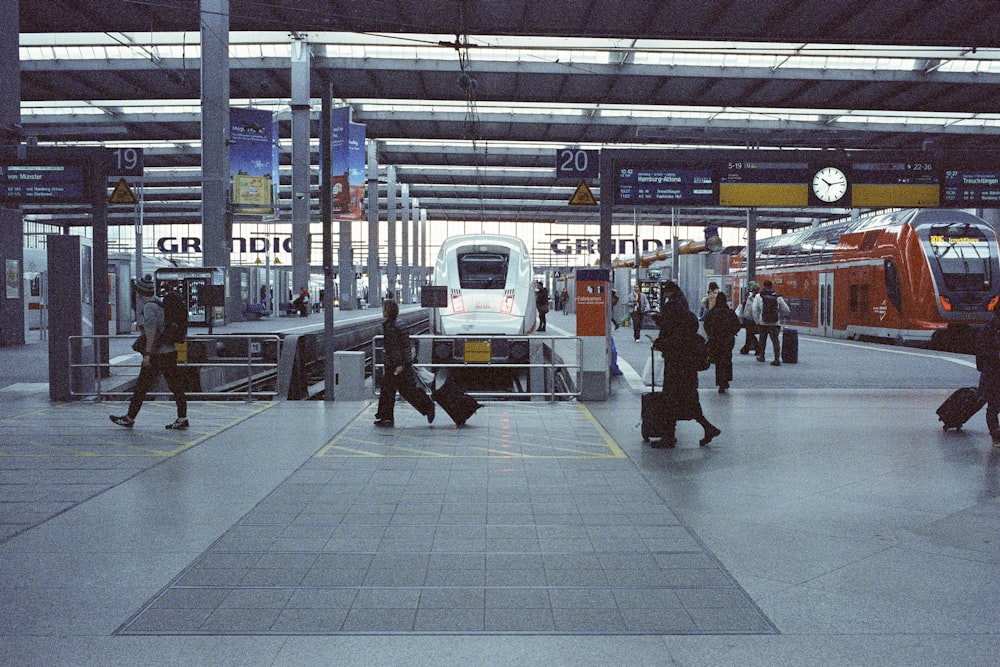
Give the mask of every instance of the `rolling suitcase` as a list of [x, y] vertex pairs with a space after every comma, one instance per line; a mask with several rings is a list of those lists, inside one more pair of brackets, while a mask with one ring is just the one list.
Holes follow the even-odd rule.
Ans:
[[784, 363], [797, 363], [798, 359], [798, 333], [797, 329], [788, 327], [782, 327], [781, 361]]
[[977, 388], [973, 387], [964, 387], [953, 392], [936, 411], [939, 420], [943, 422], [943, 428], [946, 432], [950, 428], [958, 430], [974, 415], [984, 406], [986, 401], [982, 398]]
[[463, 426], [470, 417], [481, 407], [480, 403], [470, 396], [455, 382], [447, 379], [441, 386], [432, 389], [432, 397], [446, 412], [458, 426]]
[[[651, 381], [651, 392], [644, 393], [641, 398], [641, 433], [644, 443], [654, 438], [662, 438], [667, 432], [668, 425], [664, 418], [668, 414], [667, 405], [667, 395], [662, 391], [656, 392], [655, 371], [653, 371]], [[651, 348], [652, 369], [656, 368], [655, 358], [656, 350]]]

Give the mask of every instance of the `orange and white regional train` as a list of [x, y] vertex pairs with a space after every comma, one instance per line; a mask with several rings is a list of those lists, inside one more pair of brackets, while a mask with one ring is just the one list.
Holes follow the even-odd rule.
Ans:
[[[1000, 299], [1000, 271], [997, 233], [986, 221], [965, 211], [942, 209], [907, 209], [798, 231], [757, 241], [755, 281], [770, 280], [792, 309], [786, 323], [806, 333], [831, 337], [885, 339], [904, 344], [951, 347], [948, 342], [969, 328], [954, 325], [981, 325], [991, 319]], [[747, 271], [746, 248], [732, 257], [731, 272], [735, 277], [734, 298], [740, 298], [745, 290]]]

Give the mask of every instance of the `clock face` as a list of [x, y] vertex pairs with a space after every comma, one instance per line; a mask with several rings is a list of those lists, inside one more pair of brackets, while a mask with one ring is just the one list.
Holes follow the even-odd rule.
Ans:
[[813, 192], [818, 199], [824, 202], [835, 202], [841, 199], [846, 194], [848, 185], [847, 178], [843, 171], [835, 167], [826, 167], [819, 170], [815, 175], [812, 182], [812, 188]]

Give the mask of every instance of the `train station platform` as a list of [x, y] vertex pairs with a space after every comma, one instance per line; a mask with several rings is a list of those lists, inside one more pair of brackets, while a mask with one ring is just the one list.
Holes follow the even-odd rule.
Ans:
[[[1000, 648], [1000, 450], [993, 447], [980, 414], [959, 432], [943, 432], [933, 410], [954, 388], [977, 383], [974, 361], [962, 355], [803, 337], [799, 363], [775, 367], [735, 354], [733, 387], [719, 395], [710, 370], [700, 374], [702, 407], [723, 434], [699, 448], [700, 427], [681, 422], [676, 449], [654, 449], [640, 439], [640, 373], [651, 349], [624, 327], [613, 332], [622, 374], [613, 378], [611, 398], [602, 402], [489, 402], [461, 429], [440, 410], [432, 425], [406, 404], [398, 404], [394, 429], [374, 428], [375, 401], [192, 402], [189, 431], [165, 431], [174, 414], [171, 401], [147, 402], [131, 431], [110, 423], [123, 403], [53, 403], [29, 368], [45, 351], [34, 344], [0, 351], [0, 663], [14, 665], [204, 664], [235, 665], [675, 664], [680, 665], [995, 665]], [[547, 334], [574, 334], [574, 317], [550, 312]]]

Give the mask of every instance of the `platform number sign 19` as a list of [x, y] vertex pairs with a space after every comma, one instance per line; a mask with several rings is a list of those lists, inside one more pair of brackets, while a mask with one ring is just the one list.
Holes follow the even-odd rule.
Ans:
[[571, 148], [557, 149], [556, 156], [556, 176], [579, 179], [598, 178], [600, 171], [600, 151]]
[[109, 168], [109, 177], [143, 177], [143, 148], [116, 148], [107, 150], [111, 150], [111, 162]]

